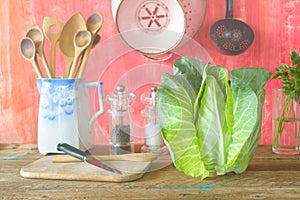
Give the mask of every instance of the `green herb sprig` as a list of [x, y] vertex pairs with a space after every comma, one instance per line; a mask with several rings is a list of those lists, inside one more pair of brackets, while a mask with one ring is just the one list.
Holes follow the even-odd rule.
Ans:
[[292, 64], [291, 66], [286, 65], [288, 64], [283, 64], [276, 68], [276, 70], [275, 75], [271, 78], [273, 79], [277, 79], [281, 80], [282, 85], [281, 88], [287, 97], [286, 101], [284, 102], [284, 106], [280, 117], [278, 120], [277, 136], [274, 141], [274, 145], [278, 145], [278, 139], [279, 135], [281, 135], [283, 131], [283, 123], [285, 119], [285, 113], [289, 106], [293, 107], [293, 100], [299, 104], [300, 106], [300, 57], [299, 53], [295, 50], [291, 52], [290, 57]]
[[300, 57], [299, 53], [295, 50], [290, 54], [290, 58], [292, 62], [292, 66], [288, 66], [287, 64], [283, 64], [277, 68], [276, 67], [276, 72], [272, 79], [281, 79], [282, 87], [284, 93], [289, 96], [293, 99], [300, 104]]

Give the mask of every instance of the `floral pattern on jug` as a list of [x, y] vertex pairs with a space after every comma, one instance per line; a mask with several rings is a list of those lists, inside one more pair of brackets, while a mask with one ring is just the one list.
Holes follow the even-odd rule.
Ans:
[[74, 99], [76, 96], [76, 88], [74, 91], [74, 84], [70, 82], [71, 83], [66, 83], [63, 85], [57, 85], [48, 83], [44, 83], [41, 88], [40, 91], [42, 95], [41, 96], [40, 103], [41, 107], [40, 108], [42, 113], [42, 117], [50, 120], [54, 120], [57, 116], [61, 114], [72, 115], [74, 111]]

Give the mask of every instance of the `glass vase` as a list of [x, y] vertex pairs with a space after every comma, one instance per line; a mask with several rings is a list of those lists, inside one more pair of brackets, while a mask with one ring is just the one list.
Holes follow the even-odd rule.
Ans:
[[273, 143], [272, 148], [273, 152], [277, 154], [292, 155], [300, 154], [300, 108], [299, 101], [297, 102], [296, 100], [285, 94], [281, 88], [274, 88], [272, 92], [272, 127]]

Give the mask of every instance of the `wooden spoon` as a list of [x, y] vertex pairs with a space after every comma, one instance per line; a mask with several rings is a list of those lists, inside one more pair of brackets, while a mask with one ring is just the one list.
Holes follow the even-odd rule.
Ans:
[[97, 33], [94, 39], [92, 44], [92, 48], [93, 48], [100, 42], [101, 38], [102, 37], [98, 34]]
[[33, 27], [29, 29], [26, 35], [26, 37], [28, 37], [33, 41], [35, 48], [36, 52], [40, 57], [42, 61], [45, 68], [47, 74], [49, 78], [52, 78], [52, 75], [49, 69], [49, 66], [45, 57], [44, 52], [44, 36], [42, 31], [39, 27], [38, 25], [33, 25]]
[[87, 25], [87, 30], [91, 33], [92, 37], [92, 43], [88, 46], [83, 55], [83, 57], [81, 63], [79, 67], [78, 78], [82, 78], [86, 67], [86, 63], [90, 52], [93, 46], [94, 42], [94, 41], [97, 36], [98, 31], [99, 31], [103, 24], [103, 16], [99, 13], [94, 13], [88, 17], [86, 25]]
[[[112, 155], [108, 155], [94, 156], [99, 160], [111, 160], [126, 161], [145, 162], [152, 162], [152, 161], [157, 159], [157, 157], [155, 154], [145, 153], [134, 153], [130, 154]], [[80, 162], [82, 161], [74, 157], [65, 155], [61, 155], [63, 156], [57, 156], [52, 158], [52, 162], [54, 163], [71, 162]]]
[[43, 76], [39, 67], [37, 63], [36, 56], [36, 51], [34, 43], [31, 38], [25, 37], [27, 38], [22, 39], [20, 47], [22, 55], [27, 61], [31, 62], [39, 78], [43, 78]]
[[53, 76], [55, 77], [56, 71], [56, 45], [60, 38], [60, 37], [64, 24], [63, 22], [57, 19], [50, 17], [45, 17], [43, 23], [43, 29], [46, 36], [50, 41], [51, 45], [50, 65], [50, 68]]
[[74, 58], [68, 78], [74, 78], [75, 76], [76, 67], [78, 62], [78, 60], [83, 51], [90, 45], [92, 37], [90, 32], [86, 30], [82, 31], [77, 32], [74, 38], [75, 53]]
[[65, 69], [64, 78], [66, 78], [69, 76], [70, 68], [71, 65], [75, 54], [75, 49], [73, 41], [73, 39], [76, 33], [83, 30], [87, 30], [85, 21], [83, 17], [80, 13], [76, 13], [66, 22], [61, 33], [59, 45], [61, 52], [64, 57], [65, 61]]

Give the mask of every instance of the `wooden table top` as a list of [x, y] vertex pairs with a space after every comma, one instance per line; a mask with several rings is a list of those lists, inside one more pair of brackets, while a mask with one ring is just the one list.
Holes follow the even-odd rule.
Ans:
[[273, 154], [270, 146], [259, 146], [253, 159], [249, 165], [248, 169], [242, 174], [237, 175], [232, 173], [222, 176], [208, 178], [202, 181], [200, 178], [192, 178], [177, 170], [171, 165], [159, 170], [147, 173], [140, 179], [130, 182], [116, 183], [104, 182], [82, 181], [49, 180], [39, 179], [30, 179], [21, 177], [19, 172], [21, 168], [44, 156], [39, 154], [36, 145], [16, 145], [0, 144], [0, 199], [34, 199], [38, 198], [49, 199], [276, 199], [300, 199], [300, 156], [286, 156]]

